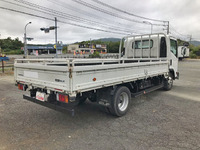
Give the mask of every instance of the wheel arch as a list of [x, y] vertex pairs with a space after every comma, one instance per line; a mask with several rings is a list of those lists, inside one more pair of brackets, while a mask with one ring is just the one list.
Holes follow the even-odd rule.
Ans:
[[171, 72], [173, 80], [175, 80], [175, 73], [174, 69], [170, 69], [169, 72], [170, 74]]

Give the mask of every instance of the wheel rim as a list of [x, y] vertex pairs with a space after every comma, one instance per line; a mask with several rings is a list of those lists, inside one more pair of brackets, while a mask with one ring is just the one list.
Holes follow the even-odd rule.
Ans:
[[129, 98], [127, 93], [124, 92], [120, 94], [119, 98], [118, 107], [120, 111], [125, 111], [127, 109], [129, 101]]

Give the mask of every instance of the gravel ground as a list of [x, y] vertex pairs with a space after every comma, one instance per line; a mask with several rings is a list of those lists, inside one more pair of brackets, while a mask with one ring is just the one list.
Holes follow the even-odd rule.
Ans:
[[0, 150], [30, 150], [64, 150], [68, 149], [81, 150], [100, 150], [104, 149], [107, 150], [111, 149], [118, 150], [169, 150], [167, 149], [179, 150], [200, 149], [200, 65], [200, 61], [192, 61], [186, 60], [179, 63], [180, 79], [175, 81], [173, 89], [169, 91], [158, 90], [138, 98], [133, 99], [130, 110], [125, 116], [118, 118], [114, 117], [103, 112], [99, 106], [88, 102], [77, 108], [73, 118], [69, 113], [61, 113], [27, 101], [22, 99], [22, 91], [19, 91], [14, 85], [14, 81], [13, 76], [0, 76]]

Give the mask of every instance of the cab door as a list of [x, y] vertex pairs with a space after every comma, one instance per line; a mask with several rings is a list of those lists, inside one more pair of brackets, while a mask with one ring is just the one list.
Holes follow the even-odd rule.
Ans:
[[176, 72], [178, 72], [178, 57], [177, 59], [178, 55], [178, 50], [177, 41], [173, 39], [170, 39], [170, 50], [169, 57], [170, 65], [170, 69], [174, 71], [174, 75], [176, 79], [177, 75]]

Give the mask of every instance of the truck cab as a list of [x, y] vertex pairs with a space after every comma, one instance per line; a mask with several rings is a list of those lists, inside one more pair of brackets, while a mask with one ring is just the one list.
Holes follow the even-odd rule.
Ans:
[[188, 58], [189, 56], [189, 50], [188, 46], [178, 46], [178, 56], [179, 60], [181, 60], [185, 58]]
[[[122, 38], [120, 46], [120, 54], [122, 50], [122, 55], [120, 55], [124, 58], [133, 58], [137, 59], [139, 58], [144, 59], [144, 58], [148, 59], [161, 58], [167, 58], [167, 59], [169, 62], [169, 72], [173, 75], [173, 79], [178, 78], [179, 74], [178, 73], [178, 50], [177, 41], [174, 37], [167, 35], [166, 35], [163, 33], [158, 33], [156, 34], [151, 34], [135, 36], [129, 36]], [[121, 48], [123, 45], [123, 49]]]

